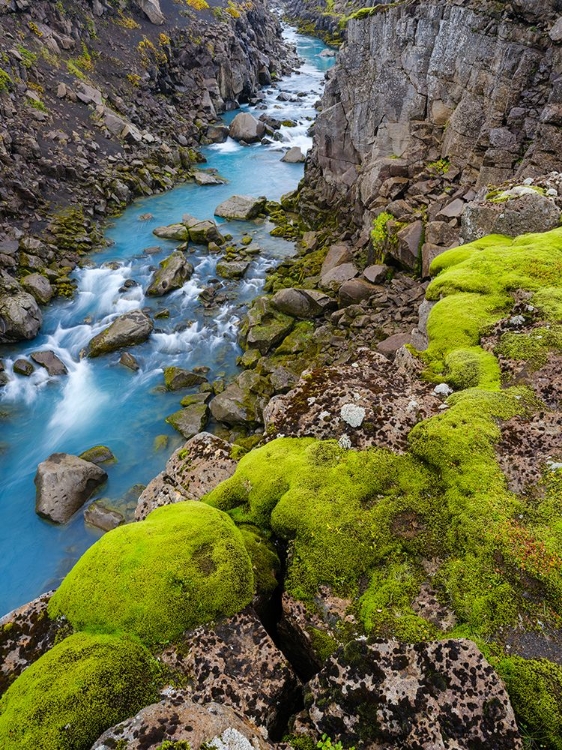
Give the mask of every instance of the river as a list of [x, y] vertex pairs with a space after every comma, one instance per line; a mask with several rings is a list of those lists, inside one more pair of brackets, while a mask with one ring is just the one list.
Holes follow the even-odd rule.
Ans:
[[[333, 64], [333, 58], [320, 56], [325, 44], [286, 28], [285, 37], [296, 45], [303, 64], [296, 72], [266, 91], [265, 110], [243, 106], [258, 117], [263, 111], [280, 120], [295, 120], [297, 127], [281, 127], [282, 142], [244, 147], [231, 140], [202, 149], [208, 163], [200, 167], [216, 169], [229, 183], [215, 187], [185, 183], [164, 194], [136, 201], [106, 229], [112, 246], [90, 257], [93, 266], [74, 271], [78, 287], [74, 300], [57, 301], [44, 310], [44, 326], [35, 341], [3, 348], [1, 354], [9, 373], [14, 360], [37, 350], [53, 350], [67, 366], [69, 375], [52, 378], [39, 366], [30, 377], [14, 375], [0, 393], [0, 616], [56, 586], [77, 559], [103, 533], [84, 524], [83, 508], [65, 526], [55, 526], [36, 516], [34, 478], [38, 464], [53, 452], [79, 453], [96, 444], [108, 445], [118, 460], [107, 467], [109, 481], [93, 499], [107, 498], [108, 504], [130, 516], [139, 493], [138, 484], [145, 484], [162, 470], [171, 452], [183, 443], [183, 438], [164, 422], [166, 416], [180, 408], [179, 401], [188, 391], [169, 393], [162, 390], [164, 366], [176, 365], [189, 369], [199, 366], [209, 367], [208, 379], [227, 378], [237, 372], [236, 359], [241, 352], [236, 342], [237, 329], [246, 304], [262, 291], [266, 269], [295, 251], [292, 243], [270, 237], [271, 224], [231, 222], [221, 228], [238, 240], [248, 232], [262, 250], [242, 281], [224, 285], [229, 300], [209, 315], [198, 300], [199, 293], [215, 275], [216, 257], [200, 246], [190, 257], [196, 272], [183, 288], [162, 298], [145, 298], [144, 293], [154, 268], [178, 243], [157, 240], [152, 233], [154, 227], [180, 221], [185, 212], [202, 219], [212, 218], [215, 206], [233, 194], [266, 195], [271, 201], [294, 189], [303, 175], [303, 164], [287, 164], [279, 161], [287, 146], [299, 145], [305, 152], [312, 142], [307, 132], [315, 116], [314, 104], [321, 95], [325, 71]], [[155, 331], [147, 342], [130, 350], [142, 365], [136, 374], [118, 363], [119, 353], [91, 360], [78, 356], [89, 340], [119, 314], [142, 307], [150, 309], [153, 315], [166, 308], [171, 315], [155, 320]], [[279, 101], [279, 92], [291, 94], [294, 101]], [[158, 245], [162, 251], [146, 255], [144, 249]], [[124, 289], [125, 280], [134, 280], [139, 285]], [[154, 217], [148, 221], [138, 218], [148, 213]], [[226, 122], [237, 113], [228, 113]]]

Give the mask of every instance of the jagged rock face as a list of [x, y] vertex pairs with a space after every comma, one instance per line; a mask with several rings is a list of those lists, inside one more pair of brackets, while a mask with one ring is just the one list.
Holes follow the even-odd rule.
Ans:
[[472, 642], [465, 640], [456, 640], [410, 645], [393, 641], [367, 642], [363, 640], [349, 643], [343, 651], [330, 659], [325, 667], [308, 685], [307, 710], [297, 718], [297, 729], [339, 738], [344, 746], [355, 745], [383, 750], [398, 747], [408, 750], [437, 750], [454, 747], [460, 750], [472, 748], [494, 748], [498, 750], [521, 750], [522, 742], [506, 690], [492, 668]]
[[393, 181], [393, 198], [424, 165], [446, 157], [464, 185], [498, 184], [514, 175], [535, 175], [551, 170], [558, 162], [562, 144], [559, 126], [560, 107], [553, 82], [562, 70], [562, 49], [547, 36], [555, 18], [555, 3], [540, 3], [541, 27], [533, 25], [534, 2], [518, 3], [526, 9], [517, 14], [489, 3], [458, 4], [453, 0], [431, 0], [421, 3], [398, 2], [381, 8], [370, 16], [348, 22], [348, 38], [324, 94], [322, 111], [315, 125], [315, 142], [307, 172], [307, 187], [301, 197], [303, 211], [312, 210], [310, 204], [322, 209], [341, 207], [342, 216], [353, 205], [356, 225], [372, 219], [368, 212]]

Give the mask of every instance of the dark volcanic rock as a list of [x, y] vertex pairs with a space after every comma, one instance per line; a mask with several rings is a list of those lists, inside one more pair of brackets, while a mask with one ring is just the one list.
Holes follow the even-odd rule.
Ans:
[[55, 453], [39, 465], [35, 479], [36, 493], [36, 511], [38, 515], [55, 523], [62, 524], [67, 522], [77, 510], [81, 507], [97, 488], [107, 480], [107, 473], [96, 465], [71, 455], [62, 453]]
[[507, 692], [493, 669], [472, 642], [465, 640], [450, 640], [410, 645], [392, 641], [376, 641], [356, 640], [346, 645], [307, 686], [307, 710], [297, 719], [296, 726], [316, 736], [324, 734], [339, 738], [345, 747], [362, 743], [377, 749], [399, 747], [405, 750], [432, 750], [449, 747], [467, 750], [477, 747], [492, 747], [496, 750], [519, 750], [523, 746]]

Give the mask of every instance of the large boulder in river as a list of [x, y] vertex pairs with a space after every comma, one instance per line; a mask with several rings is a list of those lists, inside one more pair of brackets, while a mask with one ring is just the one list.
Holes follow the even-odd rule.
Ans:
[[229, 132], [230, 137], [237, 141], [243, 141], [247, 143], [253, 143], [261, 140], [266, 131], [266, 127], [264, 123], [256, 119], [249, 113], [244, 112], [237, 115], [232, 121], [230, 125]]
[[189, 235], [188, 228], [180, 223], [166, 226], [158, 227], [153, 230], [153, 234], [159, 238], [180, 241], [185, 241], [189, 239]]
[[58, 524], [65, 524], [72, 516], [107, 479], [107, 474], [103, 469], [96, 465], [72, 455], [63, 453], [55, 453], [39, 464], [35, 478], [36, 494], [36, 513], [46, 519]]
[[115, 351], [123, 347], [138, 344], [147, 340], [153, 329], [153, 324], [150, 318], [139, 309], [120, 316], [108, 327], [94, 337], [89, 343], [88, 356], [92, 358]]
[[254, 197], [250, 196], [234, 195], [219, 205], [215, 210], [215, 215], [228, 219], [239, 220], [250, 220], [255, 218], [264, 210], [267, 200], [265, 197]]
[[55, 376], [64, 375], [68, 373], [67, 367], [53, 351], [47, 350], [45, 351], [38, 351], [32, 352], [30, 356], [33, 361], [39, 365], [45, 368], [50, 376]]
[[289, 149], [283, 156], [281, 159], [282, 162], [289, 163], [303, 163], [305, 160], [305, 156], [302, 151], [300, 147], [294, 146]]
[[187, 259], [182, 251], [176, 250], [167, 258], [160, 262], [160, 267], [154, 274], [146, 293], [149, 296], [162, 296], [182, 287], [185, 282], [190, 279], [194, 271], [194, 267]]
[[224, 244], [225, 240], [219, 231], [215, 222], [209, 219], [205, 220], [201, 220], [188, 214], [184, 214], [182, 218], [182, 222], [188, 229], [189, 233], [189, 237], [194, 244], [208, 244], [213, 241], [218, 245]]
[[33, 339], [38, 333], [42, 323], [42, 314], [34, 297], [23, 290], [17, 282], [11, 281], [4, 285], [0, 279], [0, 343], [14, 343], [20, 341]]

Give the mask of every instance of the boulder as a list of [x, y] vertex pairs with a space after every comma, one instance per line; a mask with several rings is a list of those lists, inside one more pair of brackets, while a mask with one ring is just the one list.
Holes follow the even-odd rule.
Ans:
[[552, 199], [529, 187], [518, 186], [497, 196], [492, 200], [500, 202], [494, 202], [485, 199], [468, 204], [462, 217], [461, 236], [466, 243], [490, 234], [499, 234], [515, 237], [522, 234], [548, 231], [559, 226], [560, 210]]
[[178, 241], [185, 241], [189, 239], [189, 234], [188, 229], [184, 224], [180, 223], [181, 224], [174, 224], [166, 226], [158, 227], [153, 230], [154, 235], [162, 239], [166, 239]]
[[251, 196], [234, 195], [219, 205], [215, 210], [215, 215], [224, 218], [234, 220], [242, 220], [246, 221], [256, 218], [264, 209], [267, 201], [265, 197], [260, 197], [256, 198]]
[[171, 366], [164, 369], [164, 383], [167, 390], [174, 391], [195, 386], [207, 382], [206, 378], [202, 375], [176, 366]]
[[147, 340], [153, 329], [153, 324], [150, 318], [139, 309], [120, 316], [108, 327], [94, 337], [89, 343], [88, 356], [92, 358], [115, 351], [121, 348], [138, 344]]
[[294, 319], [278, 311], [267, 297], [260, 297], [254, 303], [248, 312], [240, 327], [239, 338], [241, 343], [249, 348], [256, 348], [263, 355], [279, 344], [292, 329], [294, 325]]
[[96, 501], [91, 504], [84, 512], [84, 519], [87, 524], [95, 527], [107, 532], [117, 527], [126, 521], [122, 514], [115, 510], [108, 508], [100, 502]]
[[0, 344], [16, 342], [33, 339], [38, 333], [42, 323], [42, 315], [35, 299], [32, 295], [24, 291], [15, 281], [10, 287], [10, 291], [4, 293], [0, 284]]
[[112, 463], [117, 461], [112, 451], [107, 446], [101, 445], [96, 445], [79, 454], [79, 458], [83, 460], [97, 465], [105, 463]]
[[208, 418], [208, 406], [204, 403], [195, 403], [189, 405], [166, 417], [166, 422], [173, 426], [185, 439], [190, 439], [204, 429]]
[[194, 180], [197, 184], [202, 186], [213, 185], [219, 185], [224, 184], [224, 180], [213, 175], [209, 173], [200, 171], [196, 171], [194, 174]]
[[384, 282], [387, 276], [388, 270], [388, 266], [381, 264], [377, 264], [368, 266], [363, 272], [363, 277], [368, 281], [373, 284], [380, 284]]
[[417, 264], [423, 237], [423, 222], [419, 220], [404, 227], [397, 232], [396, 236], [397, 242], [391, 245], [389, 250], [389, 254], [401, 263], [406, 269], [415, 269]]
[[299, 146], [294, 146], [289, 149], [283, 156], [281, 159], [282, 162], [289, 163], [304, 163], [305, 160], [305, 156]]
[[508, 695], [501, 681], [474, 643], [467, 640], [447, 640], [427, 643], [405, 644], [394, 641], [369, 641], [361, 639], [349, 643], [334, 656], [330, 657], [326, 666], [307, 684], [305, 702], [307, 709], [296, 719], [295, 728], [317, 736], [324, 734], [338, 737], [344, 747], [360, 744], [378, 747], [399, 747], [403, 750], [431, 750], [454, 747], [460, 750], [493, 746], [495, 750], [521, 750], [523, 745]]
[[359, 278], [354, 278], [344, 282], [340, 287], [338, 292], [339, 304], [343, 307], [349, 305], [358, 303], [369, 298], [371, 295], [380, 290], [380, 288], [372, 284], [365, 279]]
[[39, 273], [32, 273], [25, 277], [21, 281], [21, 285], [25, 291], [32, 295], [39, 304], [45, 305], [51, 300], [54, 294], [54, 290], [46, 277]]
[[133, 371], [139, 371], [140, 367], [136, 359], [133, 355], [128, 352], [123, 352], [119, 360], [119, 363], [124, 366]]
[[144, 13], [152, 24], [157, 25], [162, 25], [166, 19], [162, 12], [160, 5], [159, 0], [136, 0], [136, 2], [139, 7]]
[[206, 130], [206, 136], [209, 141], [213, 143], [222, 143], [226, 141], [228, 137], [229, 131], [229, 127], [225, 125], [209, 125]]
[[218, 229], [216, 223], [212, 220], [200, 220], [186, 213], [182, 218], [182, 223], [188, 228], [189, 234], [189, 238], [196, 244], [208, 244], [212, 241], [218, 245], [224, 244], [225, 240], [223, 236]]
[[343, 283], [356, 277], [359, 273], [357, 267], [351, 262], [347, 262], [336, 265], [323, 274], [321, 272], [320, 287], [324, 289], [338, 289]]
[[266, 127], [264, 123], [256, 119], [250, 113], [244, 112], [235, 116], [230, 125], [229, 132], [230, 137], [237, 141], [243, 141], [247, 143], [254, 143], [260, 141], [266, 131]]
[[411, 334], [407, 333], [398, 333], [387, 338], [377, 344], [377, 351], [386, 356], [393, 357], [400, 348], [408, 344], [410, 344], [412, 339]]
[[281, 312], [292, 317], [299, 318], [312, 318], [322, 314], [325, 308], [309, 294], [306, 290], [291, 288], [286, 288], [278, 291], [271, 300], [274, 307]]
[[186, 690], [186, 696], [199, 704], [214, 699], [233, 708], [246, 718], [275, 736], [296, 706], [301, 695], [299, 681], [281, 651], [277, 648], [252, 609], [248, 608], [242, 612], [211, 626], [204, 626], [187, 633], [176, 643], [159, 654], [159, 659], [174, 672], [189, 675], [189, 686]]
[[216, 271], [217, 275], [226, 279], [241, 279], [246, 273], [250, 264], [248, 261], [223, 261], [225, 260], [217, 262]]
[[142, 520], [156, 507], [184, 500], [198, 500], [234, 473], [237, 463], [231, 456], [232, 446], [224, 440], [205, 432], [200, 432], [173, 453], [162, 472], [150, 482], [140, 495], [135, 513], [136, 520]]
[[39, 464], [35, 478], [36, 494], [36, 513], [42, 517], [54, 523], [61, 524], [66, 523], [72, 516], [107, 479], [107, 473], [99, 467], [76, 456], [63, 453], [55, 453]]
[[20, 674], [53, 646], [59, 637], [64, 637], [64, 632], [68, 631], [69, 625], [65, 618], [50, 619], [47, 614], [47, 606], [53, 592], [48, 592], [0, 618], [0, 697]]
[[55, 353], [49, 350], [50, 351], [37, 351], [30, 354], [32, 360], [39, 365], [45, 368], [50, 376], [56, 376], [69, 374], [67, 368], [65, 365]]
[[176, 250], [167, 258], [160, 262], [160, 268], [154, 273], [150, 284], [145, 293], [149, 296], [162, 296], [182, 287], [184, 283], [190, 279], [194, 271], [194, 267], [187, 259], [184, 253], [180, 250]]
[[19, 358], [14, 361], [13, 366], [13, 371], [17, 374], [28, 377], [34, 372], [34, 366], [27, 360], [23, 358]]
[[[106, 731], [94, 744], [91, 750], [112, 750], [123, 745], [129, 750], [144, 750], [148, 747], [155, 748], [164, 745], [167, 741], [171, 743], [168, 747], [173, 748], [175, 744], [181, 742], [183, 747], [189, 747], [195, 750], [201, 747], [212, 747], [224, 750], [272, 750], [273, 746], [266, 742], [259, 731], [231, 708], [215, 702], [200, 704], [194, 703], [186, 699], [180, 693], [141, 710], [136, 716], [125, 721]], [[174, 722], [170, 721], [170, 717], [174, 717]], [[146, 737], [150, 737], [148, 746]]]
[[430, 275], [431, 264], [433, 260], [448, 249], [444, 247], [425, 242], [422, 246], [421, 254], [422, 260], [422, 278], [428, 278]]
[[272, 388], [255, 371], [247, 370], [242, 373], [221, 393], [216, 396], [210, 403], [210, 408], [213, 418], [218, 421], [231, 425], [239, 424], [248, 425], [262, 424], [263, 410], [272, 394]]
[[348, 246], [343, 244], [335, 244], [330, 247], [321, 267], [320, 275], [324, 276], [334, 268], [343, 264], [351, 263], [353, 260], [352, 254]]

